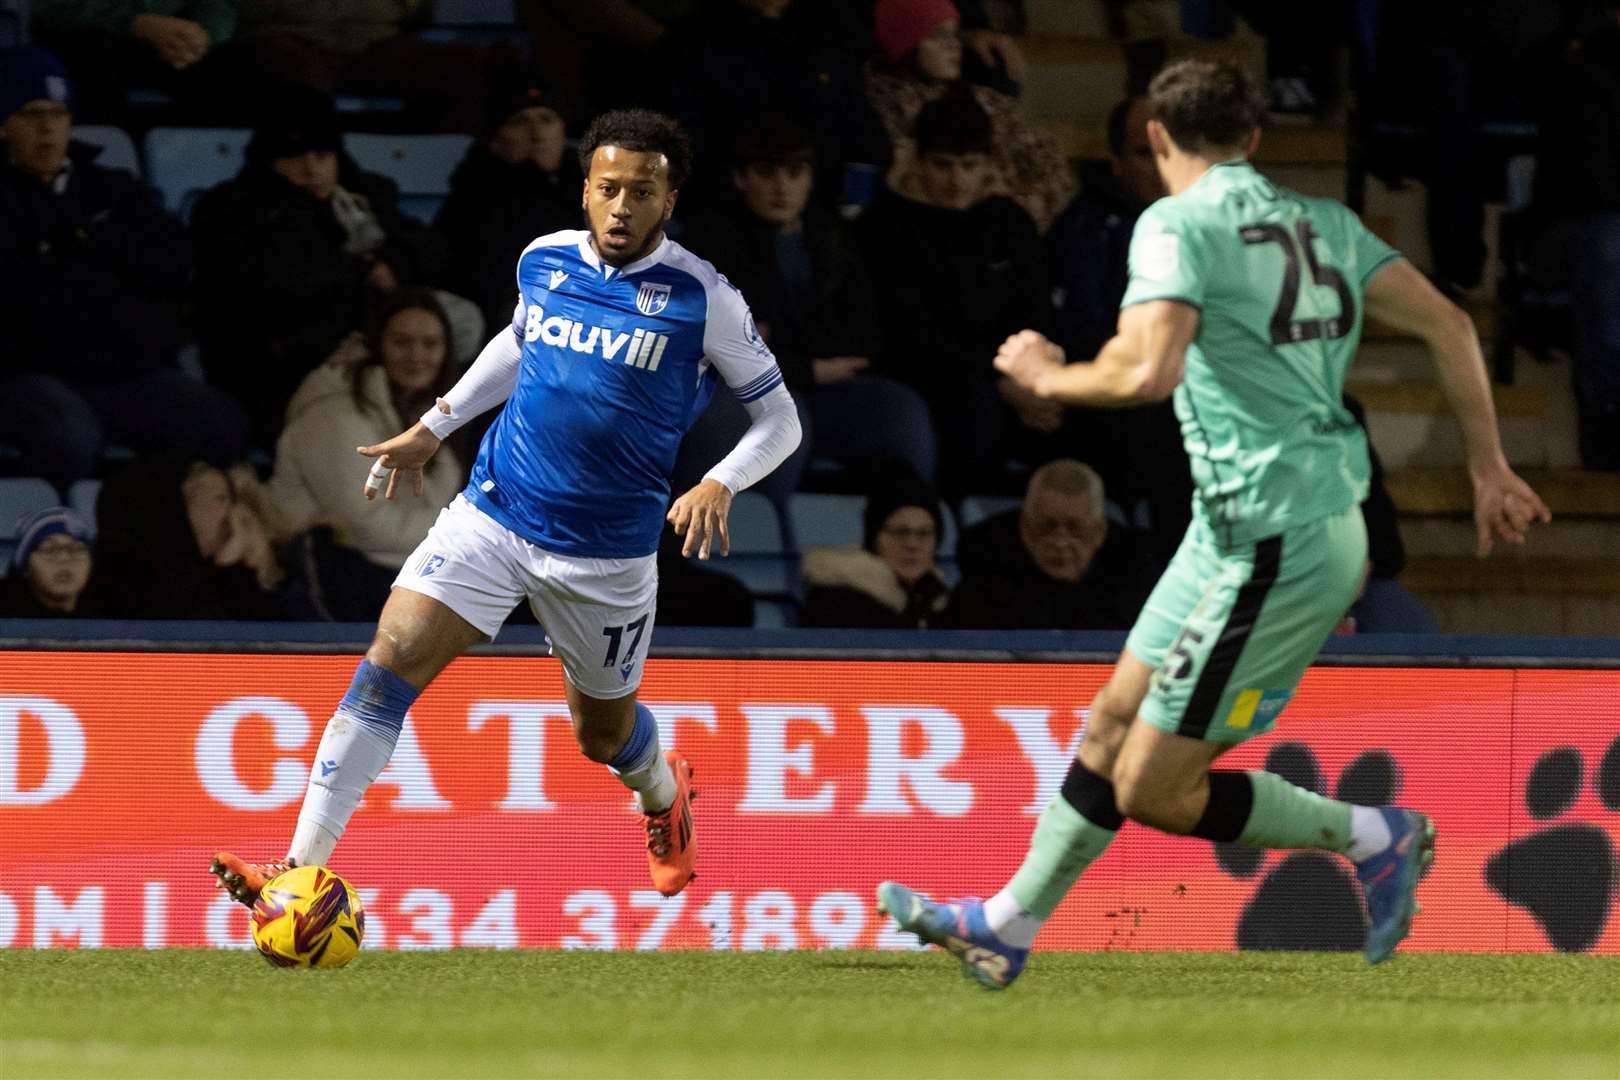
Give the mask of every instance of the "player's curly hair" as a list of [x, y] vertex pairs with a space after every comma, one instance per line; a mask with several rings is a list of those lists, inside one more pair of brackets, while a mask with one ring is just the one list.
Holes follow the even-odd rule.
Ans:
[[1165, 126], [1176, 145], [1188, 153], [1199, 154], [1242, 147], [1252, 131], [1262, 125], [1267, 113], [1267, 101], [1258, 81], [1248, 71], [1231, 63], [1192, 59], [1170, 64], [1155, 76], [1147, 89], [1151, 115]]
[[679, 189], [690, 175], [693, 156], [691, 140], [679, 122], [668, 115], [645, 109], [633, 108], [604, 112], [592, 121], [578, 145], [578, 151], [582, 172], [589, 175], [593, 154], [598, 147], [608, 145], [636, 152], [661, 154], [667, 159], [669, 183], [672, 190]]

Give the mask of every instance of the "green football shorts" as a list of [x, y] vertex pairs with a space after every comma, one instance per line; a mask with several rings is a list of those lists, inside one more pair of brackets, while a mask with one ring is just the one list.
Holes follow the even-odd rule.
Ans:
[[1245, 546], [1218, 547], [1207, 524], [1197, 517], [1130, 632], [1125, 649], [1156, 669], [1140, 711], [1142, 718], [1162, 731], [1215, 742], [1236, 743], [1270, 730], [1312, 660], [1359, 594], [1368, 555], [1365, 526], [1358, 506]]

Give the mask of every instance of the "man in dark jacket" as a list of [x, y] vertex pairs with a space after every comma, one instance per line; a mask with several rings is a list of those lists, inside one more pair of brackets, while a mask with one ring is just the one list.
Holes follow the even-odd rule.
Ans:
[[[815, 149], [810, 132], [785, 117], [764, 117], [742, 133], [735, 151], [732, 181], [741, 204], [699, 219], [688, 231], [689, 246], [711, 261], [748, 299], [759, 328], [775, 355], [796, 401], [804, 402], [809, 414], [801, 457], [814, 456], [835, 460], [868, 480], [895, 461], [930, 483], [935, 475], [934, 437], [926, 404], [912, 387], [871, 373], [882, 345], [881, 312], [849, 227], [835, 214], [812, 205]], [[723, 388], [682, 449], [698, 475], [733, 446], [748, 422], [744, 412]]]
[[272, 446], [292, 390], [362, 323], [367, 303], [404, 285], [435, 285], [444, 272], [443, 247], [433, 232], [396, 209], [397, 188], [384, 177], [362, 172], [342, 150], [337, 114], [331, 98], [317, 90], [288, 86], [275, 95], [275, 106], [255, 131], [240, 175], [202, 195], [191, 220], [198, 270], [198, 328], [209, 377], [250, 404], [255, 441]]
[[449, 252], [449, 288], [477, 303], [490, 330], [509, 322], [517, 295], [515, 268], [520, 253], [535, 238], [558, 230], [580, 227], [582, 178], [576, 155], [568, 150], [565, 117], [557, 90], [527, 70], [516, 69], [502, 82], [490, 105], [489, 137], [471, 147], [452, 177], [450, 194], [435, 221], [435, 227], [446, 239]]
[[240, 453], [245, 446], [242, 410], [222, 393], [192, 380], [174, 366], [181, 335], [178, 312], [190, 267], [183, 229], [161, 209], [154, 195], [127, 172], [94, 165], [97, 148], [71, 143], [72, 97], [66, 71], [51, 53], [39, 48], [20, 48], [0, 54], [0, 131], [4, 138], [0, 183], [0, 389], [12, 407], [2, 438], [22, 450], [22, 469], [64, 486], [92, 471], [108, 441], [139, 449], [182, 448], [198, 457], [220, 460]]
[[1130, 628], [1163, 567], [1151, 554], [1145, 533], [1107, 520], [1102, 483], [1094, 471], [1078, 461], [1063, 459], [1043, 465], [1031, 476], [1022, 508], [992, 517], [964, 532], [957, 546], [963, 577], [946, 612], [945, 625], [964, 628], [1104, 630]]
[[995, 489], [1001, 477], [1010, 427], [1025, 427], [1050, 433], [1061, 421], [1062, 408], [1036, 399], [993, 371], [988, 362], [1008, 335], [1048, 324], [1040, 243], [1034, 223], [1014, 201], [1003, 197], [982, 198], [991, 146], [990, 120], [973, 99], [951, 97], [930, 103], [918, 113], [915, 130], [923, 199], [916, 202], [885, 188], [860, 219], [859, 232], [885, 331], [882, 358], [875, 370], [914, 387], [928, 401], [939, 442], [939, 483], [949, 497]]

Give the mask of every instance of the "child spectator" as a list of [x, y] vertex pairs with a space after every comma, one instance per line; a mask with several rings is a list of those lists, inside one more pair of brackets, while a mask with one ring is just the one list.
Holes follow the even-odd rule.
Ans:
[[94, 605], [82, 602], [92, 575], [92, 531], [86, 522], [70, 509], [58, 507], [38, 512], [24, 520], [18, 527], [19, 541], [13, 556], [10, 576], [0, 582], [0, 618], [36, 618], [95, 617]]

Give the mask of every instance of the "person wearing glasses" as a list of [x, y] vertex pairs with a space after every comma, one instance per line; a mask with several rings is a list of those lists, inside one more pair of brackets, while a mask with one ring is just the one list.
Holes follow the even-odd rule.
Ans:
[[903, 473], [883, 479], [869, 495], [865, 509], [863, 546], [812, 548], [805, 553], [802, 571], [808, 590], [801, 626], [837, 628], [919, 629], [938, 624], [949, 598], [949, 589], [935, 558], [944, 528], [938, 493], [913, 475]]
[[18, 527], [18, 544], [13, 554], [10, 573], [0, 584], [0, 618], [40, 618], [95, 617], [84, 599], [92, 573], [92, 531], [82, 517], [66, 507], [55, 507], [38, 512], [24, 519]]

